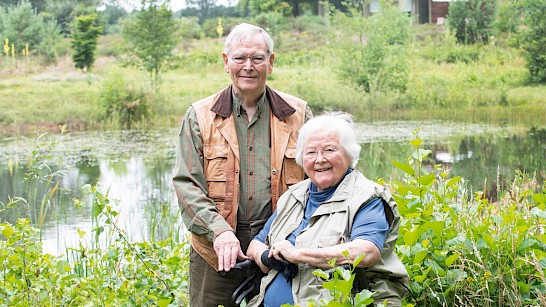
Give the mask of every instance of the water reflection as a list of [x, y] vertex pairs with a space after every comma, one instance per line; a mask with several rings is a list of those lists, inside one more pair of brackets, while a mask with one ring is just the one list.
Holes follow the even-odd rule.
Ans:
[[[117, 225], [125, 230], [130, 240], [163, 239], [174, 231], [183, 231], [171, 184], [171, 176], [175, 158], [176, 128], [148, 131], [122, 131], [74, 133], [66, 136], [53, 152], [55, 157], [62, 157], [62, 164], [55, 158], [49, 166], [51, 173], [58, 172], [59, 176], [52, 177], [50, 183], [32, 184], [24, 180], [31, 167], [28, 162], [29, 155], [36, 146], [36, 139], [13, 138], [0, 141], [0, 202], [6, 204], [9, 197], [19, 196], [28, 200], [29, 206], [19, 202], [14, 209], [0, 211], [0, 220], [14, 223], [18, 217], [29, 217], [36, 224], [41, 224], [45, 252], [56, 254], [66, 253], [66, 247], [76, 247], [79, 241], [78, 229], [90, 232], [93, 224], [90, 206], [78, 208], [72, 203], [72, 198], [82, 198], [81, 187], [86, 184], [101, 184], [108, 189], [110, 198], [119, 200]], [[472, 191], [481, 191], [485, 188], [491, 199], [497, 196], [496, 186], [503, 186], [513, 179], [516, 168], [532, 173], [536, 172], [540, 182], [546, 179], [546, 129], [532, 129], [526, 132], [480, 125], [467, 125], [432, 122], [380, 122], [358, 125], [359, 139], [363, 146], [358, 166], [369, 178], [399, 179], [400, 174], [390, 163], [395, 160], [402, 161], [411, 155], [412, 148], [407, 141], [413, 138], [412, 132], [420, 128], [419, 135], [425, 140], [424, 147], [434, 152], [425, 163], [431, 168], [436, 164], [443, 164], [453, 176], [461, 176], [467, 180]], [[60, 193], [47, 202], [46, 211], [42, 205], [43, 195], [58, 184]]]

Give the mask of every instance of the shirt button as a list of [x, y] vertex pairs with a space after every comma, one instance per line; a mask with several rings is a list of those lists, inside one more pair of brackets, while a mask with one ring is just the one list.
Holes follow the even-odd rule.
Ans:
[[252, 170], [251, 172], [250, 170], [249, 175], [251, 175], [252, 177], [253, 173]]
[[275, 169], [273, 169], [272, 172], [273, 175], [276, 175], [277, 174], [277, 170]]
[[239, 171], [240, 170], [235, 170], [235, 173], [238, 173]]
[[250, 148], [249, 146], [249, 151], [252, 151], [253, 149], [252, 145]]
[[253, 197], [251, 196], [248, 197], [249, 200], [253, 200]]

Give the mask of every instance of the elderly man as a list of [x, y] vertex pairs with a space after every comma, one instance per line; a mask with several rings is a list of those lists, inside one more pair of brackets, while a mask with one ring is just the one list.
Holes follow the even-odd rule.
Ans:
[[245, 278], [245, 272], [235, 272], [224, 276], [217, 271], [230, 271], [238, 260], [249, 259], [245, 254], [250, 241], [261, 229], [266, 221], [275, 209], [278, 198], [289, 186], [298, 182], [304, 178], [303, 170], [295, 163], [296, 143], [299, 129], [312, 114], [306, 102], [298, 98], [272, 89], [266, 85], [267, 76], [272, 72], [275, 57], [272, 38], [264, 29], [248, 24], [240, 24], [233, 29], [226, 39], [223, 55], [224, 69], [230, 75], [232, 84], [218, 93], [192, 104], [185, 114], [179, 134], [177, 160], [173, 182], [185, 225], [191, 233], [190, 272], [190, 307], [225, 305], [231, 306], [230, 298], [233, 291]]

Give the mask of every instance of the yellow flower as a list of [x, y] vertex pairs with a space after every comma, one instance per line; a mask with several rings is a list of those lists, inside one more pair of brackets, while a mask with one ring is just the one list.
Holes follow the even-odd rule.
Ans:
[[6, 38], [5, 41], [5, 43], [3, 47], [4, 52], [7, 57], [9, 54], [9, 50], [10, 50], [8, 38]]

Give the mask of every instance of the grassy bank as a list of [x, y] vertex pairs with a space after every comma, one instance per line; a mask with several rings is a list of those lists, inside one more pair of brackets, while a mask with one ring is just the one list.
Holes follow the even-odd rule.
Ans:
[[[529, 86], [525, 84], [526, 72], [525, 64], [517, 49], [501, 44], [482, 46], [462, 46], [454, 44], [443, 28], [438, 28], [431, 34], [430, 26], [416, 29], [416, 34], [408, 60], [411, 66], [408, 90], [404, 93], [390, 92], [365, 92], [340, 79], [337, 74], [338, 62], [320, 35], [285, 34], [282, 45], [278, 48], [274, 73], [270, 76], [269, 85], [279, 90], [294, 94], [308, 101], [315, 113], [329, 109], [339, 109], [351, 112], [361, 121], [409, 119], [433, 119], [531, 126], [546, 124], [546, 86]], [[44, 67], [30, 60], [12, 62], [2, 57], [0, 64], [2, 74], [0, 86], [0, 134], [28, 133], [37, 127], [50, 127], [57, 129], [58, 124], [68, 124], [69, 130], [98, 129], [116, 127], [117, 123], [106, 119], [101, 103], [107, 83], [121, 81], [131, 90], [140, 92], [147, 100], [149, 114], [147, 120], [133, 125], [145, 127], [176, 127], [182, 115], [190, 104], [227, 86], [230, 81], [220, 57], [222, 43], [220, 39], [197, 40], [181, 43], [175, 60], [170, 63], [172, 69], [162, 74], [162, 82], [157, 90], [152, 89], [146, 72], [126, 65], [124, 54], [113, 52], [120, 43], [119, 39], [104, 37], [99, 48], [99, 57], [92, 71], [86, 74], [75, 69], [68, 55], [60, 58], [56, 65]], [[293, 37], [303, 38], [298, 42]]]

